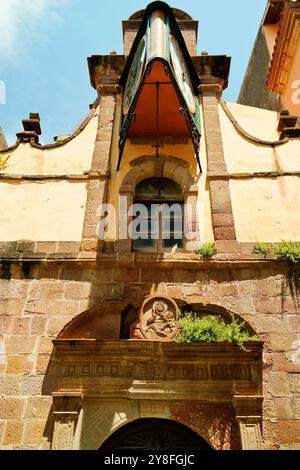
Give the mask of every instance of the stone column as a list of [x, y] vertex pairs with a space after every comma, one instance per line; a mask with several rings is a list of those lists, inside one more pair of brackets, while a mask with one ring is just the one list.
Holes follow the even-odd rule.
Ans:
[[215, 78], [210, 76], [206, 84], [203, 78], [199, 90], [202, 101], [204, 121], [204, 127], [206, 143], [208, 170], [207, 177], [210, 190], [213, 228], [216, 241], [223, 240], [236, 240], [236, 234], [233, 216], [229, 184], [229, 177], [225, 160], [218, 106], [219, 104], [219, 99], [223, 89], [218, 79], [212, 80]]
[[233, 403], [235, 410], [237, 423], [239, 427], [242, 450], [262, 450], [262, 435], [261, 431], [262, 411], [262, 407], [263, 397], [257, 396], [241, 397], [243, 396], [235, 396]]
[[51, 450], [72, 450], [74, 437], [77, 421], [82, 404], [82, 397], [81, 393], [66, 394], [62, 393], [53, 393], [53, 405], [54, 427]]

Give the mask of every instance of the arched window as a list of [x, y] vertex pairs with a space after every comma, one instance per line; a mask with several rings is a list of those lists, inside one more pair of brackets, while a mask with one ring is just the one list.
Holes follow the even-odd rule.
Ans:
[[164, 252], [184, 247], [184, 200], [181, 188], [177, 183], [169, 179], [163, 178], [149, 178], [138, 184], [135, 191], [133, 231], [133, 250], [138, 251]]

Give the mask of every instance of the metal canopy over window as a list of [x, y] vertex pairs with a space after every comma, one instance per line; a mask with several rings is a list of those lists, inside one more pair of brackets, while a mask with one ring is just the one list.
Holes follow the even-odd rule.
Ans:
[[198, 95], [199, 78], [190, 57], [180, 30], [170, 7], [162, 2], [154, 2], [146, 8], [142, 22], [120, 81], [123, 90], [122, 123], [120, 132], [118, 169], [120, 168], [122, 157], [127, 137], [152, 137], [154, 147], [158, 158], [161, 137], [191, 137], [195, 153], [201, 171], [199, 155], [201, 131], [200, 118], [200, 105]]

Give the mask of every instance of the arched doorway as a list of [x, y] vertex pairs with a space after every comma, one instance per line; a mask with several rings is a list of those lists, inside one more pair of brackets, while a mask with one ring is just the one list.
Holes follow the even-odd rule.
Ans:
[[201, 438], [198, 434], [185, 426], [179, 423], [170, 420], [146, 418], [137, 420], [122, 427], [106, 440], [99, 450], [103, 452], [137, 450], [143, 450], [147, 451], [152, 450], [184, 450], [188, 451], [193, 450], [212, 450], [205, 440]]

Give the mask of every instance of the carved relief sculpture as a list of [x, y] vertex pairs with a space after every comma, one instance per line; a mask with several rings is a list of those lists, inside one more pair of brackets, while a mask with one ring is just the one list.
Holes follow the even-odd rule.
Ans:
[[148, 297], [143, 304], [140, 311], [138, 321], [132, 330], [131, 339], [143, 339], [155, 341], [171, 341], [178, 332], [179, 327], [177, 322], [179, 318], [179, 310], [177, 305], [173, 299], [165, 297]]

